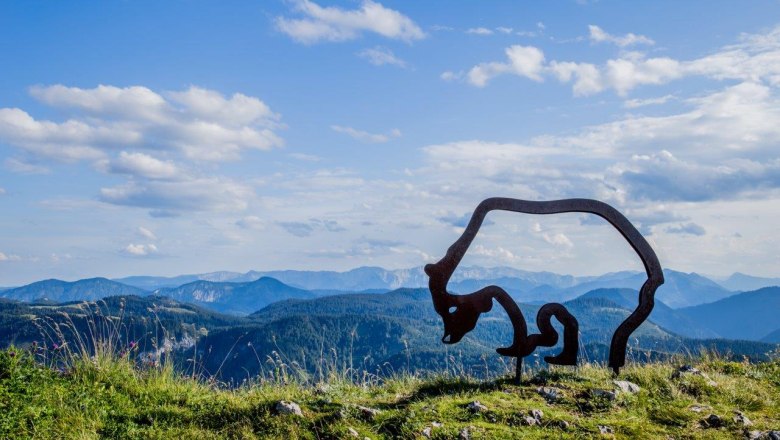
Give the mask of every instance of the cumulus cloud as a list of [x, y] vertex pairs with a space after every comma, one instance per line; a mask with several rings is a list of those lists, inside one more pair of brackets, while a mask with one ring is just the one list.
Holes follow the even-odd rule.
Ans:
[[158, 253], [158, 249], [156, 245], [152, 244], [134, 244], [130, 243], [122, 251], [127, 255], [137, 257], [143, 257], [152, 255]]
[[472, 68], [467, 75], [468, 81], [472, 84], [479, 87], [484, 87], [493, 77], [508, 73], [528, 78], [537, 81], [543, 81], [542, 74], [544, 59], [544, 55], [542, 51], [534, 47], [517, 45], [513, 45], [506, 49], [507, 62], [493, 62], [480, 64]]
[[400, 130], [396, 129], [391, 130], [388, 134], [373, 134], [368, 132], [355, 129], [351, 127], [335, 125], [331, 125], [331, 129], [336, 132], [345, 134], [361, 142], [370, 143], [385, 143], [389, 141], [393, 138], [397, 138], [401, 136]]
[[780, 159], [759, 162], [741, 158], [731, 159], [721, 164], [703, 164], [680, 160], [667, 150], [656, 154], [635, 156], [627, 167], [620, 172], [618, 179], [634, 197], [652, 200], [701, 201], [735, 197], [749, 191], [780, 187]]
[[[691, 60], [679, 60], [668, 57], [649, 57], [641, 52], [629, 51], [600, 65], [584, 62], [560, 60], [545, 61], [545, 55], [540, 49], [530, 46], [511, 46], [506, 49], [506, 61], [480, 63], [470, 69], [466, 78], [473, 86], [484, 87], [492, 79], [501, 75], [512, 75], [524, 77], [539, 82], [546, 76], [551, 76], [564, 83], [573, 83], [573, 91], [576, 96], [590, 95], [611, 89], [623, 96], [641, 85], [659, 85], [690, 76], [701, 76], [717, 80], [734, 80], [766, 83], [775, 86], [780, 85], [780, 26], [764, 34], [742, 35], [737, 44], [729, 45], [710, 55]], [[635, 44], [649, 44], [653, 41], [639, 35], [629, 34], [622, 37], [611, 36], [599, 28], [591, 26], [591, 38], [595, 41], [609, 41], [625, 47]], [[444, 80], [457, 79], [451, 70], [441, 75]]]
[[370, 63], [376, 66], [389, 65], [393, 65], [402, 68], [406, 68], [407, 64], [405, 61], [395, 56], [395, 54], [388, 48], [377, 46], [377, 47], [366, 49], [358, 53], [358, 56], [365, 59]]
[[31, 94], [42, 103], [71, 112], [70, 119], [60, 122], [36, 119], [20, 108], [0, 108], [0, 139], [34, 156], [64, 161], [104, 159], [118, 150], [132, 148], [180, 153], [191, 159], [214, 161], [238, 159], [242, 150], [253, 149], [266, 150], [283, 145], [282, 141], [273, 130], [277, 125], [278, 117], [259, 99], [238, 93], [226, 98], [217, 92], [195, 87], [179, 92], [164, 93], [167, 98], [147, 88], [138, 86], [125, 88], [101, 85], [92, 89], [55, 85], [44, 87], [32, 87]]
[[143, 153], [130, 153], [122, 151], [116, 159], [108, 161], [108, 160], [99, 163], [99, 167], [111, 173], [124, 174], [152, 179], [165, 180], [177, 179], [182, 177], [182, 170], [171, 161], [163, 161]]
[[[664, 116], [642, 117], [628, 116], [613, 122], [586, 127], [568, 136], [539, 136], [524, 143], [500, 143], [474, 140], [432, 145], [423, 148], [428, 166], [420, 171], [430, 182], [429, 189], [442, 196], [459, 195], [476, 198], [482, 195], [508, 192], [527, 199], [546, 199], [568, 197], [591, 197], [606, 200], [632, 209], [649, 203], [694, 202], [760, 197], [780, 189], [780, 160], [776, 147], [780, 141], [780, 99], [768, 86], [747, 82], [683, 102], [688, 106], [687, 111]], [[686, 221], [686, 217], [670, 212], [636, 211], [635, 215], [646, 233], [655, 224]]]
[[337, 7], [323, 7], [309, 0], [298, 0], [293, 2], [294, 6], [293, 10], [304, 17], [296, 18], [277, 17], [276, 22], [277, 29], [291, 37], [296, 41], [305, 44], [310, 44], [322, 41], [338, 42], [352, 40], [357, 38], [367, 31], [387, 38], [400, 40], [408, 42], [424, 38], [425, 34], [419, 26], [408, 17], [395, 10], [387, 8], [379, 3], [369, 0], [364, 0], [359, 9], [347, 10]]
[[656, 43], [651, 39], [642, 35], [638, 35], [631, 33], [621, 36], [617, 36], [609, 34], [598, 26], [594, 25], [589, 25], [589, 37], [591, 41], [597, 43], [606, 42], [615, 44], [620, 47], [624, 47], [634, 45], [653, 45]]
[[0, 108], [0, 140], [18, 148], [25, 158], [9, 158], [5, 160], [5, 167], [19, 173], [45, 173], [50, 171], [40, 163], [48, 161], [70, 162], [89, 161], [98, 171], [126, 176], [127, 183], [100, 189], [99, 200], [110, 204], [148, 208], [154, 216], [176, 216], [185, 211], [212, 211], [243, 210], [254, 196], [253, 188], [229, 179], [203, 172], [203, 163], [240, 159], [245, 150], [266, 150], [281, 146], [283, 142], [274, 131], [281, 127], [280, 118], [260, 99], [239, 93], [227, 97], [215, 91], [193, 86], [181, 91], [156, 92], [143, 86], [121, 87], [102, 85], [89, 89], [54, 85], [31, 87], [30, 94], [43, 104], [59, 109], [67, 115], [64, 121], [39, 120], [19, 108]]

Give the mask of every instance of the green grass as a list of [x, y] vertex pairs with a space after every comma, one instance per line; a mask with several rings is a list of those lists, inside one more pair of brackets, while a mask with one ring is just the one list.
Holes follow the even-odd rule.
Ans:
[[[249, 383], [235, 390], [177, 374], [170, 365], [139, 367], [125, 357], [107, 354], [97, 356], [71, 355], [66, 362], [51, 361], [45, 366], [28, 350], [11, 348], [0, 352], [0, 438], [114, 438], [165, 439], [260, 438], [309, 439], [353, 438], [356, 431], [361, 438], [423, 438], [423, 431], [430, 426], [432, 439], [456, 438], [465, 427], [472, 438], [580, 438], [599, 435], [599, 425], [611, 426], [617, 438], [736, 438], [745, 430], [732, 421], [733, 410], [740, 410], [756, 424], [750, 430], [780, 429], [780, 361], [758, 364], [728, 362], [716, 358], [702, 359], [695, 365], [718, 384], [713, 385], [698, 375], [672, 379], [676, 364], [629, 365], [620, 376], [641, 386], [639, 394], [619, 394], [615, 400], [594, 396], [594, 389], [613, 389], [611, 372], [597, 365], [542, 370], [518, 386], [507, 380], [479, 381], [449, 377], [426, 378], [402, 376], [387, 380], [365, 380], [359, 383], [334, 376], [327, 384], [306, 385], [282, 380]], [[280, 400], [294, 401], [300, 405], [305, 416], [278, 415], [274, 408]], [[560, 402], [548, 403], [535, 390], [540, 385], [559, 387], [564, 395]], [[703, 429], [698, 422], [712, 412], [725, 418], [727, 426], [717, 429]], [[522, 417], [532, 409], [540, 409], [545, 413], [540, 426], [522, 426]], [[475, 415], [466, 406], [476, 399], [489, 409]], [[381, 410], [375, 417], [363, 413], [359, 405]], [[695, 404], [713, 408], [699, 414], [689, 409]], [[560, 428], [560, 421], [568, 421], [568, 429]]]

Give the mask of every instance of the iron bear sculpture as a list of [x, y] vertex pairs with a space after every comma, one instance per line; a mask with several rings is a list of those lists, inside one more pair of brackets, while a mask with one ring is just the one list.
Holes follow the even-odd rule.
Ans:
[[549, 201], [531, 201], [508, 198], [488, 198], [478, 205], [461, 237], [450, 246], [445, 256], [438, 262], [424, 266], [429, 279], [429, 287], [436, 312], [441, 316], [444, 324], [444, 335], [441, 342], [452, 344], [459, 342], [464, 335], [475, 328], [480, 314], [490, 311], [494, 299], [505, 309], [513, 327], [514, 334], [511, 346], [496, 349], [500, 355], [518, 358], [515, 379], [520, 380], [523, 359], [540, 346], [551, 347], [558, 342], [558, 334], [550, 323], [553, 315], [564, 325], [564, 340], [562, 352], [556, 356], [546, 356], [545, 361], [551, 364], [576, 365], [579, 345], [578, 340], [578, 322], [562, 304], [549, 303], [541, 307], [537, 314], [537, 326], [542, 333], [527, 335], [527, 326], [519, 307], [503, 288], [491, 285], [472, 293], [463, 295], [453, 295], [446, 291], [449, 280], [476, 236], [486, 216], [490, 211], [499, 210], [531, 214], [553, 214], [574, 212], [591, 213], [602, 217], [618, 230], [642, 260], [648, 278], [640, 289], [638, 306], [619, 326], [612, 337], [609, 355], [609, 366], [616, 375], [625, 363], [626, 348], [629, 337], [649, 316], [654, 306], [654, 298], [657, 288], [664, 283], [663, 271], [657, 256], [646, 240], [626, 217], [607, 203], [590, 199], [569, 199]]

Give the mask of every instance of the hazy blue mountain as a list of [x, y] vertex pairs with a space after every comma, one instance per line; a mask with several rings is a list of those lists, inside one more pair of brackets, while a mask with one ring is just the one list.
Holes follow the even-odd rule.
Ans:
[[761, 339], [762, 342], [764, 342], [780, 344], [780, 328], [778, 328], [778, 329], [770, 333]]
[[[686, 315], [668, 306], [660, 300], [656, 300], [651, 314], [648, 319], [667, 330], [683, 336], [694, 338], [717, 338], [718, 334], [712, 330], [695, 322]], [[636, 308], [638, 303], [638, 291], [631, 289], [597, 289], [586, 293], [578, 298], [605, 298], [628, 310], [632, 310]]]
[[732, 339], [742, 339], [758, 341], [777, 329], [780, 318], [780, 287], [768, 287], [754, 291], [741, 293], [710, 303], [679, 309], [680, 312], [686, 315], [696, 322], [713, 330], [721, 337]]
[[720, 285], [729, 290], [736, 291], [751, 291], [760, 289], [764, 287], [780, 286], [780, 278], [768, 278], [752, 276], [737, 272], [735, 272], [725, 280], [717, 281]]
[[[139, 276], [123, 278], [115, 281], [152, 291], [175, 288], [196, 282], [249, 283], [264, 277], [274, 278], [289, 286], [310, 291], [319, 296], [349, 292], [384, 292], [403, 287], [427, 287], [428, 280], [421, 267], [396, 270], [387, 270], [376, 267], [362, 267], [345, 272], [325, 271], [303, 271], [293, 270], [239, 273], [226, 271], [170, 277]], [[491, 284], [501, 286], [519, 302], [538, 304], [567, 301], [593, 290], [607, 288], [623, 288], [638, 289], [645, 280], [644, 272], [628, 271], [610, 273], [599, 276], [576, 277], [545, 272], [533, 272], [505, 267], [484, 268], [480, 267], [461, 267], [453, 274], [449, 288], [452, 293], [469, 293]], [[666, 283], [657, 291], [657, 298], [673, 308], [685, 307], [714, 301], [733, 294], [711, 280], [697, 274], [665, 270]], [[64, 299], [90, 299], [73, 297]]]
[[258, 278], [248, 279], [245, 275], [237, 272], [219, 271], [210, 273], [182, 275], [171, 277], [145, 276], [132, 276], [123, 278], [115, 279], [115, 281], [128, 285], [151, 291], [166, 287], [176, 287], [199, 280], [218, 282], [227, 282], [231, 281], [236, 282], [252, 281]]
[[153, 291], [155, 295], [170, 297], [178, 301], [188, 302], [201, 305], [223, 313], [248, 314], [264, 307], [273, 302], [289, 299], [298, 299], [313, 298], [317, 295], [312, 292], [290, 286], [270, 277], [264, 277], [254, 281], [241, 283], [225, 282], [196, 281], [174, 288], [164, 288]]
[[150, 292], [103, 278], [92, 278], [72, 282], [50, 279], [11, 289], [0, 292], [1, 297], [22, 301], [45, 301], [62, 302], [80, 300], [96, 300], [110, 296], [129, 295], [146, 295]]
[[[403, 287], [426, 287], [428, 280], [421, 267], [406, 269], [389, 270], [377, 267], [360, 267], [346, 272], [289, 270], [269, 271], [250, 271], [246, 273], [224, 272], [184, 275], [173, 277], [137, 276], [116, 279], [115, 281], [149, 290], [154, 290], [165, 287], [173, 287], [199, 280], [225, 282], [249, 282], [264, 277], [275, 278], [291, 286], [309, 290], [343, 291], [392, 290]], [[535, 285], [547, 284], [559, 288], [571, 287], [580, 282], [579, 278], [568, 275], [561, 275], [549, 272], [532, 272], [506, 267], [485, 268], [481, 267], [461, 267], [454, 273], [451, 281], [455, 283], [474, 280], [514, 279], [519, 282]], [[585, 281], [594, 277], [584, 277]]]
[[[665, 283], [656, 291], [656, 299], [660, 300], [670, 307], [678, 308], [715, 301], [733, 294], [713, 281], [695, 273], [684, 273], [668, 269], [664, 271]], [[620, 272], [604, 277], [585, 282], [564, 290], [549, 290], [549, 297], [558, 301], [563, 301], [571, 299], [593, 290], [607, 288], [627, 288], [639, 290], [646, 279], [646, 274], [642, 272]], [[538, 291], [544, 291], [541, 287], [529, 293], [533, 295], [538, 295]]]

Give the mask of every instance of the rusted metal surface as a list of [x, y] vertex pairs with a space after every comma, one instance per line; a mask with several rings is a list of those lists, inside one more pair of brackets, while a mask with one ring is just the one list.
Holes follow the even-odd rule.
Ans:
[[618, 230], [642, 260], [648, 278], [640, 289], [638, 307], [619, 325], [612, 338], [609, 356], [609, 365], [616, 374], [625, 363], [626, 348], [629, 336], [647, 319], [653, 308], [655, 291], [664, 281], [661, 265], [654, 251], [644, 238], [628, 219], [613, 207], [603, 202], [589, 199], [569, 199], [550, 201], [530, 201], [507, 198], [488, 198], [478, 205], [461, 237], [450, 246], [445, 256], [436, 263], [425, 265], [425, 271], [429, 278], [429, 286], [436, 312], [442, 317], [444, 325], [443, 343], [452, 344], [459, 342], [465, 334], [474, 329], [480, 315], [491, 310], [494, 299], [504, 308], [510, 319], [514, 333], [512, 344], [508, 347], [497, 348], [500, 355], [517, 358], [516, 379], [520, 379], [523, 358], [529, 355], [538, 347], [550, 347], [556, 345], [559, 336], [551, 324], [551, 317], [555, 317], [564, 327], [564, 340], [562, 352], [558, 355], [544, 357], [549, 364], [576, 365], [578, 351], [578, 322], [562, 304], [548, 303], [538, 311], [536, 321], [540, 333], [528, 335], [526, 323], [518, 305], [502, 287], [491, 285], [470, 294], [454, 295], [447, 291], [448, 282], [476, 236], [486, 216], [490, 211], [499, 210], [531, 214], [553, 214], [575, 212], [590, 213], [602, 217]]

